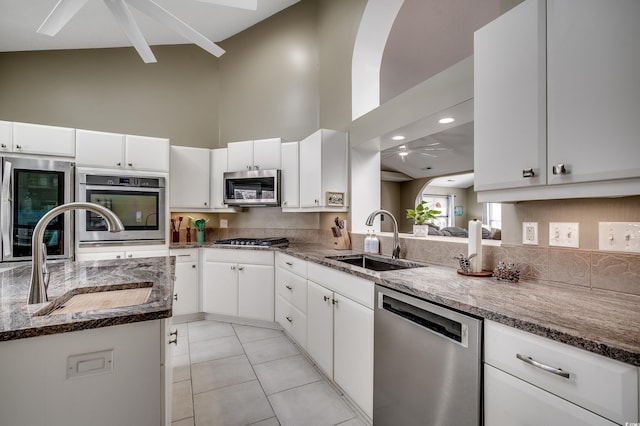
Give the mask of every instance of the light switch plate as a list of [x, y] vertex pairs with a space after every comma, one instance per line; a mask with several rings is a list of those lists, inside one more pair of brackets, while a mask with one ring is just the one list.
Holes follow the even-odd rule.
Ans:
[[522, 243], [529, 245], [538, 245], [538, 222], [523, 222], [522, 227]]
[[557, 222], [550, 222], [549, 227], [549, 246], [557, 246], [564, 247], [579, 248], [579, 223]]
[[599, 250], [619, 251], [628, 252], [640, 252], [640, 222], [599, 222]]

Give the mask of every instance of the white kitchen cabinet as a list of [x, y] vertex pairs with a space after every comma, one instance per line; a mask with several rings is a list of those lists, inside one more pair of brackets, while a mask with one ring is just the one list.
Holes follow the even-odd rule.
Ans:
[[190, 314], [194, 314], [198, 312], [199, 273], [198, 262], [198, 249], [172, 249], [169, 254], [176, 257], [174, 295], [173, 312], [173, 316]]
[[223, 209], [228, 207], [224, 203], [224, 188], [223, 175], [227, 170], [227, 148], [222, 148], [220, 149], [215, 149], [211, 150], [211, 185], [210, 189], [211, 193], [210, 196], [211, 206], [215, 209]]
[[132, 170], [165, 172], [169, 172], [169, 140], [165, 138], [150, 137], [91, 131], [78, 129], [76, 149], [76, 161], [79, 166]]
[[161, 257], [169, 255], [169, 249], [165, 248], [155, 249], [129, 250], [96, 251], [78, 251], [75, 258], [79, 261], [106, 260], [113, 259], [138, 258], [151, 257]]
[[210, 208], [211, 157], [209, 149], [177, 146], [170, 146], [170, 208]]
[[299, 147], [299, 142], [286, 142], [281, 144], [281, 183], [282, 187], [281, 194], [281, 204], [283, 208], [290, 208], [299, 206]]
[[307, 351], [329, 377], [333, 379], [370, 418], [373, 413], [373, 308], [374, 286], [373, 282], [320, 265], [309, 262], [308, 266], [307, 341]]
[[633, 366], [494, 322], [486, 320], [484, 324], [484, 349], [485, 377], [484, 382], [485, 424], [521, 424], [533, 421], [537, 424], [607, 424], [611, 421], [622, 424], [638, 422], [638, 367]]
[[307, 291], [308, 298], [307, 307], [307, 351], [317, 364], [329, 377], [333, 378], [334, 374], [334, 310], [333, 303], [335, 299], [334, 292], [324, 287], [309, 280]]
[[222, 314], [269, 321], [274, 321], [274, 253], [270, 251], [222, 249], [204, 249], [203, 256], [203, 279], [202, 286], [203, 310], [208, 313]]
[[[299, 142], [299, 206], [310, 211], [315, 211], [308, 208], [325, 209], [344, 209], [348, 204], [348, 149], [347, 134], [339, 131], [325, 129], [321, 129]], [[339, 192], [344, 194], [344, 206], [330, 206], [327, 202], [327, 192]]]
[[526, 0], [475, 33], [474, 58], [475, 147], [474, 152], [475, 185], [479, 202], [634, 195], [640, 193], [640, 167], [635, 159], [640, 158], [640, 145], [637, 141], [640, 124], [636, 113], [640, 107], [640, 87], [637, 83], [637, 76], [640, 72], [640, 53], [630, 41], [640, 38], [640, 4], [634, 1]]
[[13, 152], [13, 123], [5, 121], [0, 121], [0, 152]]
[[26, 123], [21, 123], [15, 122], [13, 125], [13, 152], [18, 153], [56, 156], [75, 157], [75, 129], [69, 128]]
[[275, 307], [275, 319], [301, 347], [306, 349], [307, 343], [307, 261], [282, 253], [276, 252], [275, 257], [276, 268], [275, 273], [276, 296]]
[[165, 320], [153, 320], [142, 322], [0, 342], [0, 377], [3, 384], [0, 388], [0, 425], [151, 425], [170, 424], [170, 402], [171, 388], [166, 389], [164, 379], [170, 376], [170, 357], [166, 357], [167, 333]]
[[281, 138], [271, 138], [251, 141], [233, 142], [227, 145], [228, 164], [227, 164], [229, 172], [252, 170], [281, 169], [280, 147]]

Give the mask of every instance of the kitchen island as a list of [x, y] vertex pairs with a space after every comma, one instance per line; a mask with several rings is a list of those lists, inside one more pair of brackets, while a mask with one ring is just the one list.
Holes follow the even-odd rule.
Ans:
[[[51, 279], [48, 292], [50, 303], [27, 305], [31, 269], [29, 264], [0, 273], [1, 306], [0, 317], [0, 358], [4, 361], [0, 367], [0, 424], [31, 424], [102, 425], [121, 424], [154, 425], [170, 423], [170, 398], [171, 370], [168, 345], [175, 267], [175, 258], [162, 257], [130, 260], [50, 263]], [[67, 294], [136, 288], [145, 287], [148, 293], [141, 304], [67, 313], [45, 309], [58, 298]]]

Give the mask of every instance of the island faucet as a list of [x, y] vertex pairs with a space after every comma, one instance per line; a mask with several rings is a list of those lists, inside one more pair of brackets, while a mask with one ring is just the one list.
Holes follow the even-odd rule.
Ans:
[[103, 206], [94, 203], [84, 202], [72, 202], [55, 207], [49, 211], [39, 220], [34, 229], [32, 237], [32, 271], [28, 301], [29, 304], [33, 304], [42, 303], [48, 300], [47, 292], [49, 281], [49, 273], [47, 267], [47, 255], [46, 244], [43, 243], [44, 232], [47, 226], [52, 219], [61, 213], [73, 210], [86, 210], [91, 211], [100, 215], [105, 219], [109, 232], [120, 232], [124, 230], [124, 226], [115, 213]]
[[400, 256], [400, 249], [398, 233], [398, 226], [397, 221], [393, 214], [386, 210], [380, 209], [376, 210], [369, 215], [365, 223], [366, 226], [372, 226], [375, 216], [381, 214], [386, 214], [391, 217], [393, 224], [393, 247], [392, 258], [397, 260]]

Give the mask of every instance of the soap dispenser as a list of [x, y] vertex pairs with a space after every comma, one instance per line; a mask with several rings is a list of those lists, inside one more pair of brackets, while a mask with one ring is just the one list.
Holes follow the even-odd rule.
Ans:
[[371, 243], [372, 241], [371, 230], [367, 230], [367, 235], [364, 240], [364, 252], [367, 253], [371, 252]]
[[379, 252], [379, 240], [374, 231], [372, 234], [370, 241], [370, 251], [368, 252], [378, 254]]

